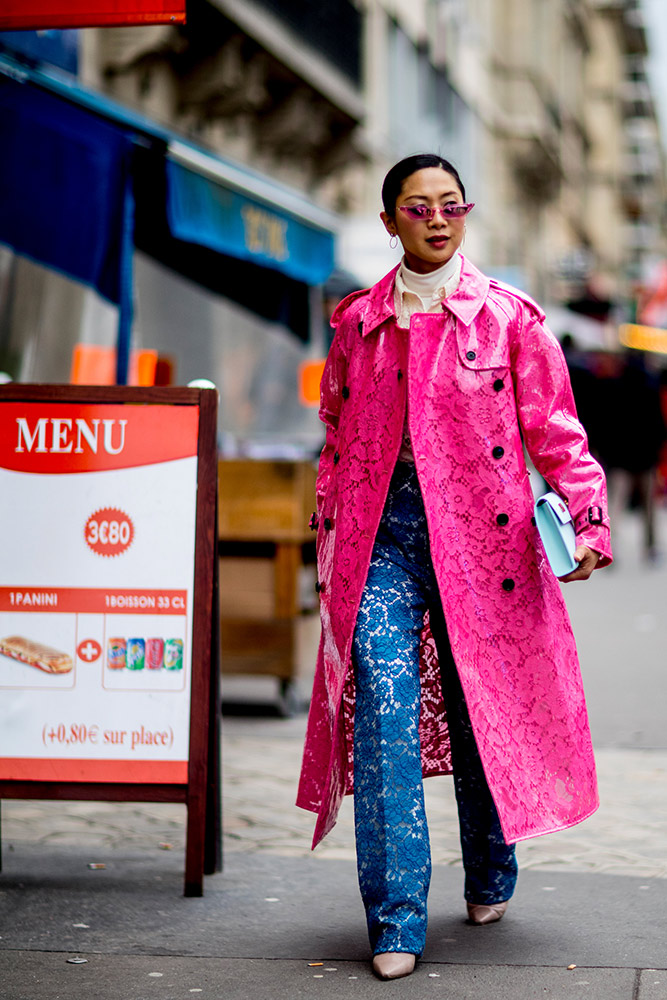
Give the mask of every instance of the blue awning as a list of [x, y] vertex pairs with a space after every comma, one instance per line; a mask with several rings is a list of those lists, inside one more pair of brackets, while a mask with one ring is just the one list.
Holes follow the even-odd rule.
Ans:
[[[236, 165], [181, 139], [162, 126], [108, 98], [82, 88], [70, 77], [23, 66], [6, 55], [0, 57], [0, 77], [6, 96], [6, 105], [45, 123], [62, 154], [66, 144], [67, 121], [75, 121], [74, 131], [82, 142], [90, 134], [89, 148], [95, 146], [103, 158], [104, 134], [108, 135], [110, 147], [120, 140], [130, 145], [137, 136], [154, 140], [167, 150], [168, 192], [166, 211], [173, 236], [223, 254], [269, 267], [293, 279], [312, 285], [325, 282], [333, 270], [336, 218], [296, 192], [251, 169]], [[0, 135], [4, 160], [8, 148], [16, 165], [14, 180], [21, 172], [15, 139], [9, 122]], [[42, 202], [53, 204], [48, 195], [60, 174], [46, 180]], [[89, 174], [79, 192], [85, 198], [91, 187]], [[51, 265], [69, 273], [66, 262], [60, 261]], [[91, 205], [91, 226], [97, 217], [96, 205]], [[35, 148], [34, 137], [26, 148], [26, 153]], [[102, 284], [101, 293], [108, 296], [108, 284]], [[43, 180], [29, 168], [33, 180]], [[77, 171], [66, 171], [66, 175], [74, 179]], [[79, 214], [83, 213], [83, 200], [79, 199]], [[43, 161], [41, 173], [49, 171]], [[19, 96], [20, 90], [31, 96]], [[43, 227], [48, 214], [42, 216]]]
[[167, 185], [162, 211], [174, 240], [268, 268], [285, 281], [301, 282], [305, 286], [324, 283], [333, 269], [335, 217], [307, 201], [301, 195], [249, 169], [235, 165], [182, 140], [155, 122], [79, 85], [69, 76], [28, 67], [4, 54], [0, 59], [0, 241], [18, 252], [97, 289], [105, 297], [120, 306], [118, 345], [118, 382], [126, 378], [132, 313], [132, 255], [134, 243], [134, 175], [137, 142], [157, 150]]
[[120, 304], [123, 248], [129, 234], [131, 251], [131, 166], [132, 140], [125, 130], [31, 85], [0, 76], [0, 241], [17, 252], [95, 288], [110, 301]]
[[168, 192], [167, 212], [170, 230], [177, 239], [197, 244], [223, 254], [272, 268], [308, 285], [319, 285], [326, 281], [334, 268], [334, 238], [331, 232], [309, 224], [282, 210], [280, 193], [277, 189], [272, 203], [251, 197], [202, 174], [191, 170], [169, 158], [166, 163]]
[[120, 385], [127, 381], [132, 317], [132, 269], [134, 214], [132, 171], [133, 137], [122, 128], [35, 86], [26, 74], [16, 79], [0, 75], [0, 241], [17, 252], [97, 289], [100, 294], [119, 306], [117, 353], [117, 380]]

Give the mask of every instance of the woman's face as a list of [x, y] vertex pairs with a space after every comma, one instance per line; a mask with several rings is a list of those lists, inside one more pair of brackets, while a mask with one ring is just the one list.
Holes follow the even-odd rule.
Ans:
[[414, 172], [404, 180], [393, 217], [382, 211], [381, 218], [388, 232], [399, 237], [408, 267], [417, 273], [427, 273], [440, 267], [452, 257], [462, 242], [465, 230], [465, 218], [445, 218], [439, 211], [429, 220], [415, 220], [399, 210], [400, 206], [423, 205], [434, 208], [450, 203], [464, 203], [463, 196], [454, 177], [440, 167], [429, 167]]

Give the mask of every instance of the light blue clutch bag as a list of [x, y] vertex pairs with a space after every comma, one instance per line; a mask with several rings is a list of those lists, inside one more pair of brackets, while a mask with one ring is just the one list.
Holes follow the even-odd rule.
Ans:
[[576, 569], [578, 565], [573, 556], [576, 546], [574, 525], [567, 505], [559, 495], [552, 491], [538, 498], [535, 504], [535, 520], [548, 560], [554, 573], [558, 577], [564, 576]]

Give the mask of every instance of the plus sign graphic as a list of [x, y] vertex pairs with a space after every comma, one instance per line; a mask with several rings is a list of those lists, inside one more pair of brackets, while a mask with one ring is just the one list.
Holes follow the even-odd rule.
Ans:
[[102, 652], [100, 644], [95, 639], [87, 639], [78, 644], [77, 651], [78, 657], [88, 663], [91, 663], [97, 659], [98, 659]]

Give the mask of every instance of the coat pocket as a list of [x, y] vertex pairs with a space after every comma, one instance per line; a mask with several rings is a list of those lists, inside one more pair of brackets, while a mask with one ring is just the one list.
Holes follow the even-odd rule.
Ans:
[[458, 322], [456, 331], [458, 359], [461, 365], [469, 370], [507, 369], [510, 365], [509, 341], [506, 330], [501, 328], [496, 331], [490, 331], [482, 330], [474, 326], [467, 327]]

